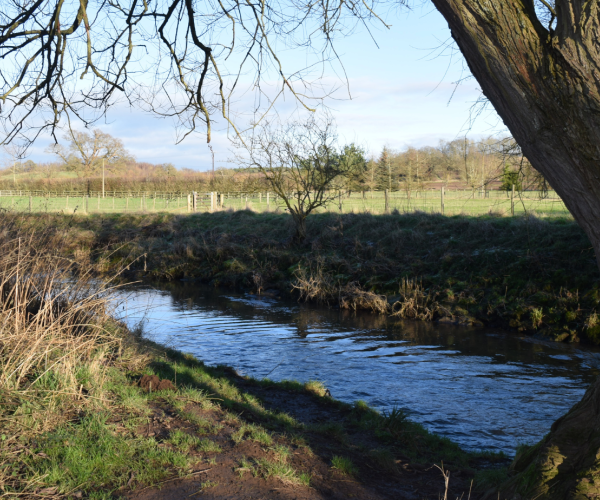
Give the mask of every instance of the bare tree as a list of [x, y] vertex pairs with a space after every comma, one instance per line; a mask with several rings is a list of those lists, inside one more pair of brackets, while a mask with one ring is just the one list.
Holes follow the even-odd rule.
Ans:
[[325, 206], [336, 198], [336, 193], [331, 190], [336, 188], [335, 181], [352, 170], [354, 166], [351, 161], [340, 162], [340, 156], [336, 147], [337, 136], [331, 119], [319, 120], [313, 117], [306, 121], [294, 122], [278, 127], [268, 124], [256, 128], [252, 136], [245, 141], [247, 146], [237, 158], [239, 164], [249, 168], [256, 168], [263, 174], [273, 191], [284, 203], [293, 219], [295, 226], [294, 242], [303, 242], [306, 237], [306, 218], [317, 209]]
[[50, 179], [56, 176], [56, 175], [60, 170], [60, 165], [53, 163], [40, 163], [35, 166], [35, 171], [39, 173], [42, 177], [46, 179]]
[[23, 160], [27, 155], [27, 143], [20, 141], [13, 141], [12, 143], [3, 145], [3, 148], [9, 159], [7, 163], [7, 167], [11, 169], [13, 177], [13, 185], [16, 185], [16, 175], [18, 168]]
[[121, 140], [99, 130], [95, 129], [91, 133], [76, 131], [71, 131], [64, 136], [69, 143], [68, 149], [59, 144], [52, 144], [47, 151], [57, 155], [69, 169], [75, 170], [79, 176], [87, 176], [99, 173], [102, 168], [102, 160], [107, 170], [112, 171], [120, 167], [126, 162], [131, 161], [132, 157], [125, 148]]

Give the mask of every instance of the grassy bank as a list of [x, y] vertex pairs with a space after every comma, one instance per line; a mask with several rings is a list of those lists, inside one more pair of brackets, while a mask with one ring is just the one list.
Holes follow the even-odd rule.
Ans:
[[210, 367], [188, 355], [143, 340], [139, 332], [130, 332], [112, 316], [109, 285], [98, 282], [80, 254], [77, 260], [63, 257], [55, 245], [66, 236], [54, 230], [11, 234], [10, 221], [4, 221], [5, 231], [0, 234], [0, 392], [0, 494], [7, 498], [179, 498], [199, 496], [247, 498], [396, 498], [407, 492], [431, 499], [440, 497], [448, 488], [444, 477], [453, 474], [448, 492], [452, 497], [483, 489], [503, 478], [504, 457], [483, 453], [467, 453], [449, 440], [432, 434], [397, 410], [381, 415], [359, 401], [352, 405], [333, 400], [320, 383], [274, 382], [241, 377], [227, 367]]
[[302, 299], [353, 309], [362, 308], [407, 318], [459, 323], [492, 325], [547, 337], [559, 341], [585, 341], [600, 344], [598, 271], [592, 247], [581, 229], [572, 220], [553, 218], [484, 216], [480, 217], [458, 216], [447, 217], [422, 213], [382, 215], [354, 214], [317, 214], [308, 219], [308, 240], [300, 247], [290, 246], [292, 228], [287, 214], [236, 211], [180, 216], [169, 214], [107, 215], [101, 216], [13, 215], [14, 224], [20, 228], [53, 228], [56, 248], [83, 266], [93, 265], [98, 272], [111, 273], [124, 261], [130, 277], [170, 280], [187, 279], [245, 288], [258, 293], [290, 293]]

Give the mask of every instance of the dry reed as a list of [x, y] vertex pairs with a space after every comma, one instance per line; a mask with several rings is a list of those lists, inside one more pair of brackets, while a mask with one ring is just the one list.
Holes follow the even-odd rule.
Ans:
[[19, 234], [3, 225], [0, 218], [0, 269], [0, 425], [2, 437], [0, 444], [0, 485], [23, 489], [23, 485], [16, 485], [17, 478], [7, 475], [1, 464], [12, 461], [24, 442], [88, 411], [107, 407], [111, 401], [106, 387], [107, 371], [116, 364], [131, 363], [132, 367], [143, 361], [127, 343], [123, 334], [124, 329], [111, 318], [110, 285], [93, 279], [91, 269], [85, 270], [74, 261], [59, 256], [55, 250], [57, 242], [49, 236], [35, 233]]
[[392, 316], [408, 319], [415, 319], [427, 321], [432, 321], [443, 309], [436, 300], [437, 293], [433, 295], [423, 288], [421, 280], [404, 278], [400, 281], [399, 293], [400, 299], [395, 301], [392, 306]]
[[330, 273], [324, 272], [322, 264], [318, 261], [313, 269], [307, 269], [299, 266], [296, 271], [292, 287], [300, 293], [300, 300], [317, 302], [323, 304], [337, 304], [343, 309], [357, 310], [362, 309], [382, 314], [388, 313], [389, 305], [385, 296], [360, 288], [359, 283], [353, 282], [343, 284]]

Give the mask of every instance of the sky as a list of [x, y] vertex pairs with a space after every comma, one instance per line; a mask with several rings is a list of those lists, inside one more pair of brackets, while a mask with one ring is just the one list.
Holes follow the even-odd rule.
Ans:
[[[398, 150], [408, 146], [436, 145], [440, 139], [451, 140], [466, 135], [474, 139], [503, 131], [502, 122], [493, 110], [486, 111], [471, 125], [470, 118], [474, 104], [480, 97], [479, 87], [469, 74], [463, 59], [456, 50], [444, 49], [450, 39], [450, 32], [442, 16], [428, 3], [422, 7], [388, 16], [389, 29], [375, 27], [372, 31], [373, 40], [365, 29], [338, 41], [336, 47], [346, 73], [350, 93], [332, 71], [324, 76], [324, 83], [340, 87], [326, 104], [336, 123], [341, 143], [355, 142], [366, 149], [368, 153], [377, 156], [384, 146]], [[155, 163], [171, 163], [178, 167], [203, 171], [211, 168], [212, 161], [203, 130], [178, 143], [173, 121], [155, 117], [142, 111], [119, 104], [111, 109], [106, 119], [96, 124], [100, 129], [122, 139], [126, 148], [140, 161]], [[216, 167], [230, 166], [234, 153], [225, 127], [217, 121], [212, 141]], [[35, 161], [52, 161], [53, 157], [44, 151], [51, 142], [48, 137], [41, 137], [31, 150], [29, 158]], [[279, 117], [298, 116], [297, 106], [291, 98], [277, 106]], [[251, 106], [252, 95], [235, 103], [242, 115]], [[282, 63], [304, 56], [299, 49], [282, 55]]]

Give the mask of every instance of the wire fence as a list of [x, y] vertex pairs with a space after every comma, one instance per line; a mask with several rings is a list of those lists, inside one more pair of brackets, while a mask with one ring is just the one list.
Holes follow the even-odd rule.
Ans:
[[[168, 212], [177, 213], [206, 212], [222, 210], [285, 211], [286, 207], [284, 201], [272, 192], [185, 193], [167, 192], [71, 192], [53, 192], [5, 190], [0, 192], [0, 209], [27, 212], [102, 213], [146, 212]], [[441, 188], [415, 191], [337, 191], [328, 193], [329, 203], [317, 210], [344, 213], [364, 213], [383, 214], [395, 211], [404, 212], [420, 211], [430, 213], [478, 215], [490, 214], [511, 215], [534, 213], [539, 215], [566, 216], [570, 215], [563, 202], [554, 191], [530, 191], [464, 190]]]

